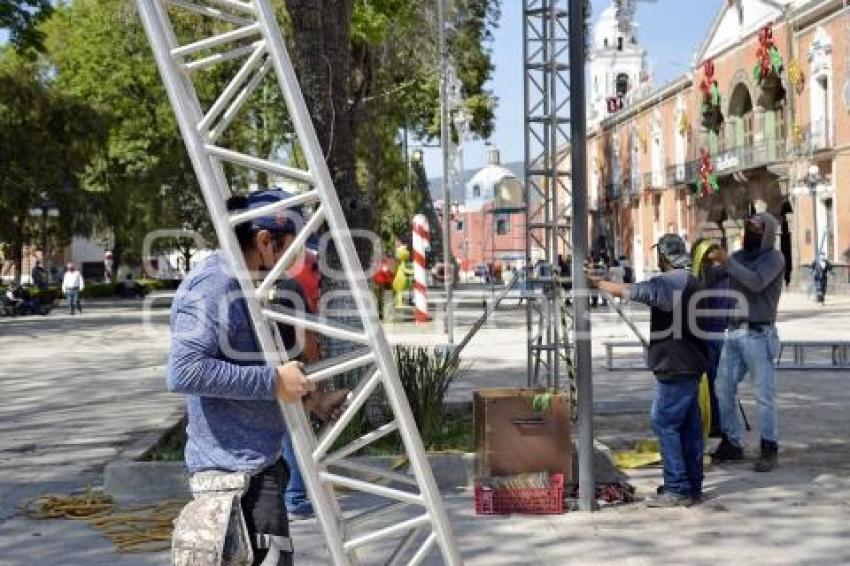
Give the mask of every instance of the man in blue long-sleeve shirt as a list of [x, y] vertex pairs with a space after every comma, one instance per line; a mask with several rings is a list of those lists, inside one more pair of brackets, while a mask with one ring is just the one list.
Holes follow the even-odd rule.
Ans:
[[[245, 472], [251, 475], [249, 487], [241, 502], [257, 565], [261, 563], [270, 549], [263, 546], [262, 540], [278, 540], [272, 550], [279, 553], [277, 565], [292, 564], [291, 544], [287, 545], [288, 523], [281, 496], [288, 474], [286, 464], [281, 458], [281, 444], [287, 430], [277, 401], [297, 402], [314, 390], [314, 385], [303, 375], [301, 362], [290, 362], [276, 367], [266, 365], [253, 331], [246, 304], [231, 265], [221, 253], [215, 253], [199, 265], [180, 286], [173, 301], [171, 323], [172, 341], [167, 373], [169, 391], [187, 394], [188, 420], [185, 460], [190, 473], [214, 470], [229, 472]], [[285, 251], [286, 218], [282, 216], [259, 217], [235, 228], [248, 270], [252, 273], [262, 273], [271, 269]], [[269, 203], [249, 196], [232, 198], [228, 208], [253, 208]]]
[[664, 484], [659, 496], [648, 501], [651, 507], [688, 506], [701, 499], [703, 476], [703, 441], [699, 399], [699, 381], [707, 366], [706, 348], [696, 329], [691, 327], [696, 301], [691, 299], [699, 289], [699, 284], [689, 271], [690, 259], [685, 243], [677, 234], [663, 235], [656, 246], [660, 275], [631, 285], [606, 281], [597, 276], [588, 275], [589, 284], [614, 296], [646, 304], [651, 308], [650, 327], [651, 331], [647, 362], [656, 378], [656, 386], [651, 412], [652, 426], [658, 438], [662, 456]]

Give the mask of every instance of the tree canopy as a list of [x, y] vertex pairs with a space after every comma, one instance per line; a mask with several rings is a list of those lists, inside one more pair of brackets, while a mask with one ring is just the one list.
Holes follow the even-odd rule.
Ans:
[[[97, 122], [93, 136], [78, 131], [86, 155], [78, 154], [63, 186], [74, 187], [82, 231], [105, 227], [113, 234], [115, 264], [137, 260], [145, 234], [157, 227], [192, 229], [212, 238], [207, 211], [133, 3], [126, 0], [73, 0], [51, 8], [49, 0], [18, 0], [1, 6], [0, 25], [8, 27], [14, 44], [45, 49], [30, 68], [43, 94], [58, 104], [73, 101], [81, 106], [80, 115]], [[410, 173], [402, 143], [404, 130], [413, 138], [431, 140], [439, 131], [439, 90], [436, 3], [417, 0], [274, 0], [308, 106], [351, 228], [376, 229], [389, 244], [393, 236], [406, 235], [412, 215], [422, 210], [428, 191], [406, 192]], [[487, 41], [498, 18], [498, 0], [454, 0], [450, 18], [449, 46], [475, 134], [486, 138], [491, 132], [495, 100], [484, 86], [492, 71]], [[239, 116], [224, 141], [250, 145], [255, 154], [300, 159], [293, 145], [294, 135], [274, 78], [270, 76], [255, 92], [251, 112]], [[209, 103], [217, 88], [234, 73], [238, 61], [208, 71], [196, 86], [203, 103]], [[227, 175], [236, 190], [269, 183], [266, 177], [228, 168]], [[175, 19], [178, 36], [217, 23], [208, 19]], [[36, 175], [27, 181], [34, 186], [43, 184]]]
[[0, 29], [8, 30], [11, 43], [23, 52], [29, 49], [41, 50], [44, 34], [37, 26], [51, 15], [52, 9], [50, 0], [3, 0], [0, 4]]

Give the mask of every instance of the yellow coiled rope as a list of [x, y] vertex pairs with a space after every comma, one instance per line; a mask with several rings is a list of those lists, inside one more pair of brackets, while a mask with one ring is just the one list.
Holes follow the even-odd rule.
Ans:
[[89, 487], [83, 495], [42, 495], [27, 502], [22, 509], [25, 516], [32, 519], [63, 519], [84, 520], [103, 534], [111, 539], [119, 552], [152, 552], [170, 549], [173, 523], [186, 501], [184, 500], [169, 500], [156, 504], [119, 509], [110, 497]]

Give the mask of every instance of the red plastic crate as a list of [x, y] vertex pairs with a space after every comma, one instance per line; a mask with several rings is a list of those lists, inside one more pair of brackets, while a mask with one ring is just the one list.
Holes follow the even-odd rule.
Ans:
[[560, 474], [551, 474], [550, 479], [550, 488], [495, 489], [483, 486], [477, 481], [475, 488], [475, 510], [477, 515], [501, 515], [514, 513], [533, 514], [563, 514], [564, 496], [564, 476]]

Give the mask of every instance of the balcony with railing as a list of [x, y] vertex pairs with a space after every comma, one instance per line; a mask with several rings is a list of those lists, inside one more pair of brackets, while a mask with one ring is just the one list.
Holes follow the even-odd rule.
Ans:
[[787, 158], [786, 141], [778, 138], [777, 140], [765, 140], [759, 143], [742, 145], [722, 152], [713, 158], [714, 173], [719, 175], [732, 173], [764, 166], [783, 161]]
[[643, 190], [663, 190], [668, 185], [666, 176], [663, 170], [657, 170], [643, 174]]
[[668, 166], [666, 170], [667, 178], [667, 186], [672, 187], [679, 185], [687, 184], [695, 182], [698, 174], [698, 160], [691, 160]]
[[795, 154], [802, 156], [809, 155], [815, 152], [831, 149], [834, 145], [834, 126], [825, 118], [800, 126], [794, 126], [792, 133], [792, 138]]

